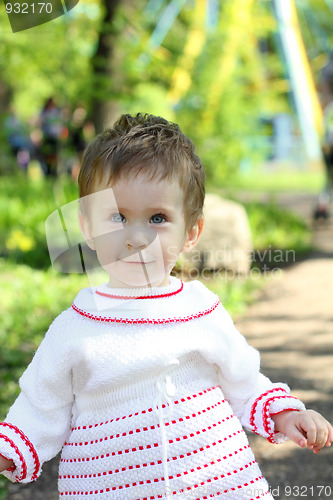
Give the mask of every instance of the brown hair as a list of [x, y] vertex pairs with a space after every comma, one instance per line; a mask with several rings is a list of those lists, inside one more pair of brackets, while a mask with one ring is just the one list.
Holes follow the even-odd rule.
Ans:
[[116, 121], [113, 127], [107, 129], [93, 140], [85, 151], [78, 179], [80, 198], [111, 185], [121, 178], [142, 172], [147, 176], [147, 180], [158, 179], [178, 180], [184, 194], [184, 212], [187, 231], [191, 228], [202, 214], [205, 192], [205, 175], [204, 168], [191, 140], [183, 134], [178, 125], [157, 116], [139, 113], [135, 116], [124, 114]]

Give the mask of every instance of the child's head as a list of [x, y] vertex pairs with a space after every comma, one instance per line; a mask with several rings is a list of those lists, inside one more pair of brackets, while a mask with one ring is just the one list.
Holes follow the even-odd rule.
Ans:
[[184, 193], [184, 214], [187, 231], [191, 228], [202, 215], [205, 192], [205, 172], [201, 160], [197, 155], [192, 141], [180, 130], [179, 126], [160, 117], [148, 114], [132, 116], [127, 114], [121, 116], [115, 123], [113, 128], [109, 128], [95, 138], [87, 148], [84, 155], [78, 180], [80, 198], [97, 191], [111, 187], [121, 178], [126, 179], [132, 178], [138, 174], [143, 174], [147, 180], [160, 180], [164, 179], [177, 182]]
[[80, 206], [80, 225], [89, 246], [96, 250], [98, 259], [110, 277], [110, 286], [116, 287], [129, 286], [134, 287], [147, 285], [162, 286], [168, 283], [169, 275], [180, 253], [188, 251], [194, 246], [200, 235], [203, 225], [202, 213], [204, 198], [204, 169], [191, 141], [180, 130], [178, 126], [159, 117], [139, 114], [135, 117], [124, 115], [115, 123], [114, 128], [105, 130], [89, 145], [84, 155], [79, 178]]

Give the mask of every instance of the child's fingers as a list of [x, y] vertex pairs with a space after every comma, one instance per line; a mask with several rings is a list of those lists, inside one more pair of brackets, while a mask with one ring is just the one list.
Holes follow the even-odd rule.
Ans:
[[308, 440], [308, 443], [309, 447], [320, 449], [324, 447], [326, 443], [327, 439], [328, 432], [327, 427], [323, 428], [321, 428], [317, 427], [316, 436], [314, 440]]
[[317, 430], [316, 426], [314, 422], [310, 422], [305, 426], [303, 427], [306, 435], [307, 441], [307, 447], [310, 449], [312, 449], [316, 442], [317, 438]]
[[286, 435], [300, 446], [304, 448], [307, 447], [317, 453], [325, 446], [330, 446], [333, 441], [333, 428], [329, 422], [318, 413], [312, 410], [304, 410], [306, 411], [293, 412], [283, 415], [282, 413], [283, 418], [278, 423], [282, 428]]
[[333, 441], [333, 429], [332, 425], [328, 422], [327, 421], [328, 429], [328, 438], [327, 436], [326, 446], [330, 447]]
[[312, 422], [307, 422], [306, 428], [307, 440], [307, 445], [309, 449], [313, 449], [314, 453], [318, 453], [327, 443], [330, 437], [332, 431], [330, 424], [324, 419], [319, 415], [315, 415]]
[[301, 447], [305, 448], [308, 444], [307, 438], [305, 433], [304, 433], [295, 426], [291, 429], [290, 430], [288, 434], [288, 437]]

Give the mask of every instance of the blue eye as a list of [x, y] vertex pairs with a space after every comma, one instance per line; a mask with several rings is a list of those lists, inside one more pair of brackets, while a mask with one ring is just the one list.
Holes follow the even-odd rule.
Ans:
[[125, 218], [122, 214], [118, 213], [114, 213], [116, 214], [112, 214], [111, 219], [112, 222], [117, 223], [123, 223], [125, 222]]
[[151, 222], [155, 224], [160, 224], [166, 221], [166, 218], [161, 214], [156, 214], [151, 217]]

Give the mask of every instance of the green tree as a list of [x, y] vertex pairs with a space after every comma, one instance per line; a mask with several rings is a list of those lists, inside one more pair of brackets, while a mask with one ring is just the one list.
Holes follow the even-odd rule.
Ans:
[[[60, 104], [85, 105], [93, 118], [97, 131], [110, 124], [119, 113], [145, 111], [163, 115], [180, 123], [185, 132], [193, 138], [205, 162], [210, 180], [221, 182], [229, 174], [238, 170], [242, 159], [262, 157], [264, 152], [256, 141], [262, 132], [260, 119], [288, 109], [288, 86], [283, 74], [283, 65], [273, 42], [276, 25], [269, 0], [225, 0], [219, 3], [215, 23], [205, 25], [207, 1], [178, 2], [180, 8], [165, 31], [164, 17], [167, 8], [177, 2], [154, 2], [121, 0], [80, 0], [79, 4], [67, 15], [39, 27], [13, 34], [5, 17], [0, 18], [0, 68], [1, 80], [11, 94], [16, 110], [25, 118], [38, 113], [45, 99], [51, 95], [55, 96]], [[269, 45], [269, 50], [261, 51], [263, 41]]]
[[[12, 97], [11, 101], [19, 115], [23, 118], [28, 118], [38, 113], [45, 100], [52, 95], [62, 104], [75, 104], [79, 102], [87, 103], [90, 97], [90, 61], [97, 38], [97, 28], [100, 15], [100, 8], [91, 0], [81, 0], [79, 4], [68, 14], [43, 25], [22, 32], [12, 33], [8, 19], [4, 16], [0, 16], [0, 72], [2, 81], [7, 85], [10, 90]], [[4, 99], [1, 104], [4, 108]]]
[[221, 182], [229, 175], [239, 170], [239, 165], [244, 157], [254, 158], [263, 154], [256, 149], [253, 142], [261, 131], [260, 119], [274, 112], [286, 110], [285, 88], [281, 91], [278, 86], [271, 83], [273, 79], [279, 80], [280, 67], [276, 54], [260, 52], [260, 40], [270, 38], [277, 27], [267, 2], [256, 2], [252, 0], [227, 0], [220, 4], [219, 21], [215, 30], [208, 34], [203, 49], [195, 62], [191, 78], [191, 84], [188, 91], [177, 107], [177, 116], [196, 143], [205, 162], [209, 179]]

